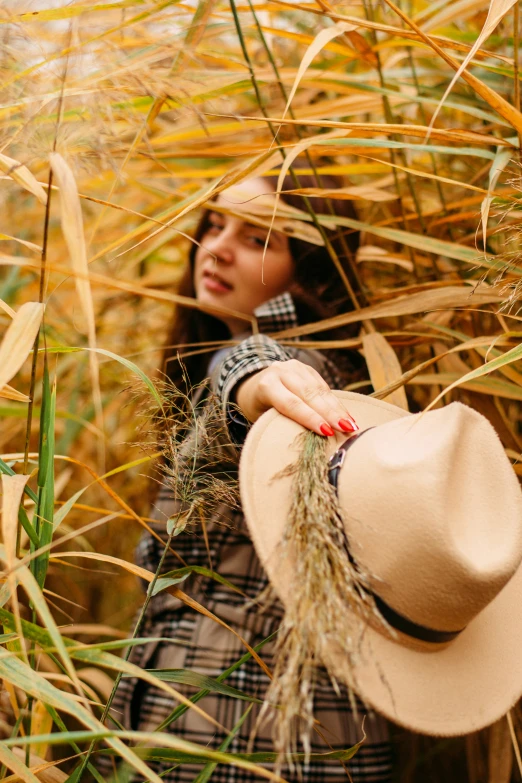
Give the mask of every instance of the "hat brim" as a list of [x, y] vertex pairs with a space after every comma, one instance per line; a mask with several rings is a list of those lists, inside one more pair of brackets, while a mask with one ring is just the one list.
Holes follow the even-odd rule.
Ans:
[[[347, 656], [341, 649], [332, 647], [328, 650], [326, 663], [337, 678], [348, 683], [356, 683], [357, 692], [365, 702], [394, 722], [421, 733], [445, 736], [466, 734], [489, 725], [501, 718], [522, 695], [522, 567], [490, 604], [447, 646], [405, 645], [382, 634], [353, 613], [348, 613], [347, 621], [356, 631], [359, 639], [357, 661], [353, 669], [349, 665]], [[295, 438], [304, 428], [272, 409], [259, 418], [248, 435], [241, 458], [240, 479], [242, 505], [255, 548], [273, 586], [284, 604], [291, 600], [292, 586], [291, 562], [281, 566], [280, 546], [289, 510], [291, 477], [277, 475], [297, 457]], [[351, 392], [335, 391], [337, 396], [362, 429], [379, 425], [410, 414], [387, 403]], [[338, 434], [336, 438], [328, 438], [328, 456], [338, 448], [346, 436]], [[357, 455], [355, 443], [351, 454]]]

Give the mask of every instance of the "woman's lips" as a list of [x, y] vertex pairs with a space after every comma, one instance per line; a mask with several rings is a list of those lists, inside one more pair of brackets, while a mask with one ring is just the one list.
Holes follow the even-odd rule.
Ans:
[[233, 286], [223, 280], [219, 277], [211, 274], [212, 273], [204, 273], [203, 275], [202, 282], [206, 289], [212, 292], [217, 293], [224, 293], [228, 292], [232, 290]]

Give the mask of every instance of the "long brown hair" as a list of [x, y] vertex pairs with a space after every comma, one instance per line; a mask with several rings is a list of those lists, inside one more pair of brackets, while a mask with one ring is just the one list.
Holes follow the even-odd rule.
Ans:
[[[299, 324], [311, 323], [353, 309], [346, 287], [326, 248], [312, 244], [298, 238], [289, 237], [289, 245], [296, 267], [294, 282], [289, 290], [293, 296]], [[205, 378], [209, 360], [214, 348], [205, 351], [189, 348], [181, 366], [177, 358], [183, 351], [182, 346], [224, 342], [230, 338], [228, 327], [215, 317], [191, 307], [176, 307], [163, 358], [163, 371], [177, 388], [184, 393]], [[329, 240], [353, 289], [360, 294], [355, 267], [355, 256], [359, 243], [359, 232], [341, 229], [325, 230]], [[343, 199], [312, 197], [311, 202], [315, 214], [335, 214], [341, 217], [358, 218], [352, 201]], [[342, 178], [331, 175], [321, 175], [319, 183], [315, 176], [301, 173], [297, 168], [299, 188], [321, 188], [335, 190], [343, 186]], [[179, 293], [194, 298], [194, 266], [197, 244], [193, 243], [188, 257], [189, 261], [179, 287]], [[285, 193], [281, 197], [284, 202], [304, 211], [308, 212], [303, 196], [295, 193]], [[319, 332], [315, 339], [340, 339], [353, 335], [353, 326], [334, 332]], [[195, 241], [200, 242], [208, 229], [210, 210], [205, 210], [201, 217], [194, 235]], [[286, 175], [281, 190], [289, 191], [297, 188], [291, 176]], [[343, 352], [344, 364], [359, 366], [358, 357]], [[277, 185], [277, 177], [264, 177], [275, 191]]]

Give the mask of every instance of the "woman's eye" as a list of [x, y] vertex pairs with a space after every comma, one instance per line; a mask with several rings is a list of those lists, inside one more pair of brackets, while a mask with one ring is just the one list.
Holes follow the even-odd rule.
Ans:
[[207, 229], [207, 233], [211, 233], [215, 234], [218, 233], [223, 229], [223, 225], [220, 223], [211, 221]]
[[266, 237], [261, 236], [257, 235], [250, 235], [248, 238], [250, 242], [256, 246], [256, 247], [260, 247], [264, 248], [266, 241]]

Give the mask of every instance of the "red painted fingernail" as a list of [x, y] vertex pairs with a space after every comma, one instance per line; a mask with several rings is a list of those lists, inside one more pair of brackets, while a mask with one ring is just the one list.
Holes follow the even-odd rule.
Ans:
[[345, 432], [351, 432], [355, 431], [355, 428], [353, 424], [349, 421], [345, 419], [340, 419], [338, 423], [340, 428]]
[[354, 418], [348, 413], [346, 413], [346, 415], [348, 418], [348, 420], [352, 425], [354, 431], [358, 431], [360, 429]]
[[334, 431], [328, 424], [324, 423], [319, 427], [322, 433], [322, 434], [329, 437], [334, 435]]

